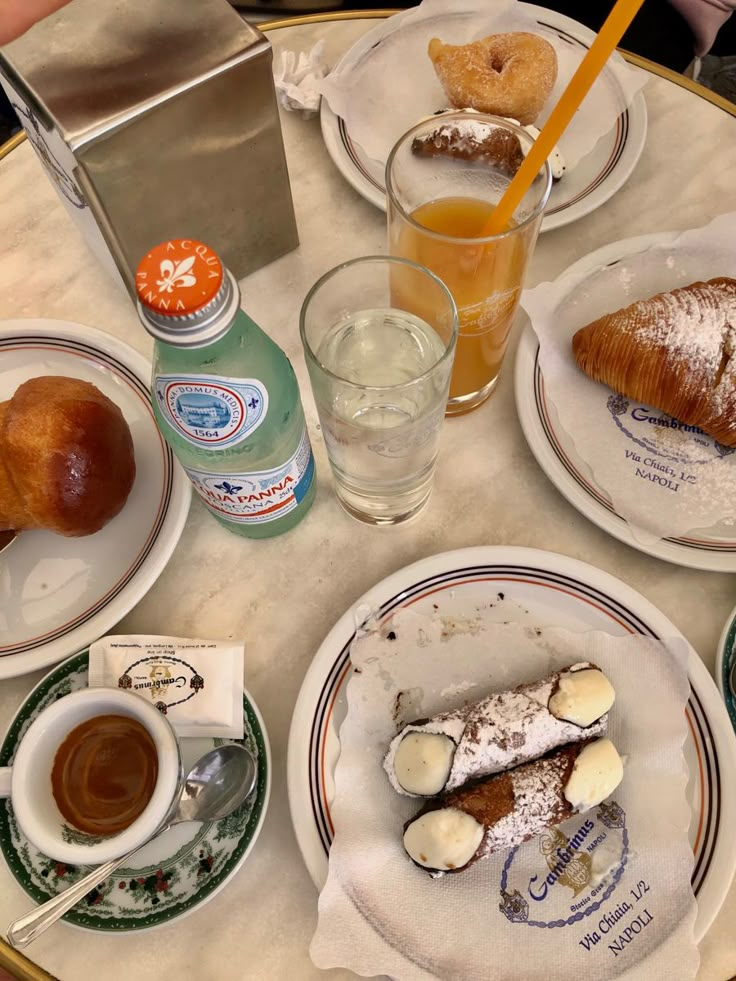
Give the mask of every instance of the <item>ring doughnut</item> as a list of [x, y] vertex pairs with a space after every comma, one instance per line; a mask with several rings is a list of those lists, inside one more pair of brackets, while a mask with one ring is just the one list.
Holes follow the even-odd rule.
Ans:
[[557, 57], [553, 46], [543, 38], [530, 33], [517, 32], [493, 35], [465, 45], [449, 45], [434, 37], [429, 43], [428, 53], [438, 77], [451, 104], [457, 108], [472, 108], [482, 112], [515, 118], [523, 125], [533, 123], [546, 103], [557, 77]]

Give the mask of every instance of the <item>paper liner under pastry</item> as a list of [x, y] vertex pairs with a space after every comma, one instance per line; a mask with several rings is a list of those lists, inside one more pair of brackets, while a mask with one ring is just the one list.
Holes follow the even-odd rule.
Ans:
[[607, 726], [607, 713], [586, 727], [555, 717], [549, 709], [550, 699], [558, 688], [561, 676], [589, 669], [598, 670], [591, 662], [579, 662], [538, 681], [518, 686], [512, 690], [494, 693], [476, 703], [420, 721], [409, 723], [391, 742], [383, 764], [392, 786], [399, 793], [412, 797], [431, 796], [407, 791], [398, 781], [395, 768], [395, 755], [404, 737], [413, 732], [439, 734], [449, 737], [456, 746], [445, 785], [432, 793], [452, 791], [468, 782], [507, 770], [522, 763], [537, 759], [556, 747], [605, 734]]
[[608, 739], [586, 741], [562, 747], [543, 758], [478, 782], [426, 804], [404, 827], [404, 846], [410, 858], [433, 877], [463, 870], [491, 853], [518, 845], [544, 829], [561, 823], [575, 814], [598, 804], [618, 786], [623, 773], [620, 757]]

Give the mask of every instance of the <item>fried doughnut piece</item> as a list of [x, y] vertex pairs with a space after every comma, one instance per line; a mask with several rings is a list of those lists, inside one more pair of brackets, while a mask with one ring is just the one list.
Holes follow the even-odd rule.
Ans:
[[465, 45], [449, 45], [434, 37], [429, 43], [428, 53], [440, 81], [451, 104], [457, 108], [473, 108], [479, 111], [516, 118], [523, 125], [533, 123], [541, 112], [553, 88], [557, 75], [557, 55], [552, 45], [540, 36], [523, 32], [513, 32], [493, 35]]

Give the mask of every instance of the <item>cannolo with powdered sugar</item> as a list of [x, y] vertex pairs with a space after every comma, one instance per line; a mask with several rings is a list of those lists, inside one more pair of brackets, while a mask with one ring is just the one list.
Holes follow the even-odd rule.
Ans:
[[491, 853], [518, 845], [545, 829], [598, 805], [616, 789], [623, 776], [623, 763], [611, 740], [603, 738], [562, 747], [538, 760], [490, 777], [427, 804], [404, 826], [403, 845], [411, 860], [434, 877], [461, 871]]
[[605, 734], [607, 724], [607, 713], [616, 697], [613, 687], [600, 669], [590, 662], [579, 662], [533, 683], [520, 685], [509, 691], [494, 693], [474, 704], [408, 724], [393, 739], [384, 760], [384, 767], [395, 790], [403, 795], [426, 797], [449, 792], [467, 783], [539, 758], [554, 748]]

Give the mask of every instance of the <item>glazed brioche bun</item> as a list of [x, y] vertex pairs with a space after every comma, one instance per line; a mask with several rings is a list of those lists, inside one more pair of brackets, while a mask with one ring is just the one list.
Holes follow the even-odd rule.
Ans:
[[133, 486], [135, 475], [133, 443], [129, 428], [119, 408], [93, 385], [79, 379], [61, 376], [41, 376], [23, 383], [9, 401], [0, 403], [0, 530], [24, 530], [40, 527], [65, 536], [82, 536], [95, 533], [121, 511]]

